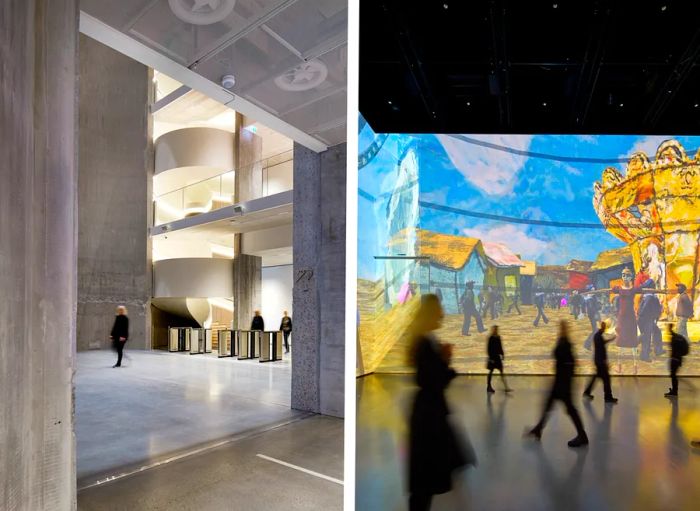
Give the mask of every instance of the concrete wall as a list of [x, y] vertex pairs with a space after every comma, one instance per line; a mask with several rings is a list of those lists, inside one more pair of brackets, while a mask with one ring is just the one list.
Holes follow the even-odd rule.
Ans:
[[293, 318], [293, 299], [292, 295], [293, 283], [293, 265], [281, 265], [281, 266], [262, 267], [262, 288], [261, 311], [266, 323], [266, 328], [273, 330], [279, 328], [282, 317], [283, 311], [287, 310], [289, 315]]
[[153, 171], [152, 146], [149, 131], [148, 107], [151, 84], [149, 69], [121, 54], [81, 34], [80, 42], [79, 145], [79, 232], [77, 350], [106, 347], [117, 304], [127, 305], [130, 318], [130, 348], [150, 348], [150, 308], [151, 284], [148, 228], [151, 211], [151, 175]]
[[292, 404], [294, 408], [338, 416], [344, 416], [344, 374], [345, 250], [346, 144], [337, 145], [319, 155], [295, 143], [294, 154], [294, 287], [293, 292], [294, 312], [294, 348], [292, 380]]
[[72, 510], [76, 505], [72, 386], [75, 346], [76, 268], [77, 246], [76, 190], [77, 186], [76, 149], [76, 99], [78, 10], [76, 0], [5, 0], [0, 3], [0, 286], [3, 295], [0, 301], [0, 442], [0, 510]]

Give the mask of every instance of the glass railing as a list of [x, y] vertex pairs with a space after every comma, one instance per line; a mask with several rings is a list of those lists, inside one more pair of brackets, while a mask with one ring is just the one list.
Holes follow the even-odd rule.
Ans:
[[[223, 208], [233, 204], [235, 191], [235, 169], [183, 187], [159, 196], [154, 199], [154, 225], [159, 225]], [[260, 178], [253, 182], [246, 182], [247, 189], [242, 195], [248, 200], [266, 196], [293, 189], [293, 151], [287, 151], [274, 156], [254, 163], [239, 170], [241, 175], [258, 174], [256, 167], [260, 168]]]

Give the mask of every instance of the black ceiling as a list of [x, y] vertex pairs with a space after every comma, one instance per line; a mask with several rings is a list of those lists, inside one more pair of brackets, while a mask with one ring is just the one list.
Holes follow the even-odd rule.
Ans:
[[700, 134], [700, 0], [640, 0], [634, 1], [540, 0], [362, 0], [360, 6], [360, 111], [376, 132], [509, 133], [579, 133]]

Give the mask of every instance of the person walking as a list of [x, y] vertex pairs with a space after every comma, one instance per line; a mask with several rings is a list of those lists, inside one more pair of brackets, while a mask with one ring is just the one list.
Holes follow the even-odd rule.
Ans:
[[522, 314], [519, 308], [519, 301], [520, 299], [519, 290], [516, 288], [511, 298], [511, 301], [507, 310], [507, 313], [511, 313], [511, 312], [514, 307], [517, 312], [519, 316]]
[[116, 308], [116, 315], [114, 323], [110, 333], [110, 338], [112, 341], [113, 347], [118, 356], [116, 364], [112, 367], [121, 367], [124, 348], [129, 336], [129, 320], [127, 314], [127, 310], [125, 306], [121, 305]]
[[283, 333], [284, 341], [285, 353], [289, 353], [289, 344], [288, 340], [290, 335], [292, 331], [292, 319], [288, 316], [288, 312], [285, 310], [283, 313], [283, 315], [280, 326], [280, 329]]
[[611, 385], [606, 348], [606, 344], [615, 339], [615, 335], [608, 339], [605, 338], [606, 323], [601, 321], [600, 327], [594, 336], [594, 360], [596, 371], [582, 395], [589, 399], [593, 400], [592, 390], [597, 378], [599, 378], [603, 381], [604, 391], [604, 399], [606, 403], [617, 403], [619, 400], [612, 395]]
[[674, 398], [678, 396], [678, 382], [677, 373], [682, 365], [682, 360], [689, 352], [689, 345], [687, 339], [678, 333], [674, 331], [672, 323], [668, 323], [667, 326], [668, 332], [671, 338], [671, 350], [669, 363], [671, 382], [672, 386], [669, 388], [669, 392], [665, 393], [665, 397]]
[[[642, 348], [640, 360], [650, 362], [651, 360], [651, 348], [653, 343], [655, 355], [660, 356], [663, 352], [661, 333], [657, 323], [663, 311], [659, 298], [654, 293], [644, 293], [640, 301], [637, 313], [637, 322], [640, 332], [640, 337]], [[647, 279], [642, 285], [642, 289], [655, 289], [655, 282], [651, 279]]]
[[259, 310], [255, 310], [253, 319], [252, 320], [250, 330], [253, 331], [257, 330], [260, 331], [264, 331], [265, 327], [263, 318]]
[[[583, 309], [588, 319], [591, 327], [591, 332], [584, 343], [584, 348], [591, 351], [593, 338], [597, 330], [597, 322], [600, 310], [600, 305], [595, 294], [587, 294], [583, 298]], [[593, 285], [589, 285], [586, 290], [589, 293], [596, 291]]]
[[545, 299], [545, 294], [539, 287], [535, 289], [534, 303], [537, 309], [537, 315], [533, 323], [534, 326], [537, 327], [541, 318], [546, 325], [549, 321], [544, 311]]
[[469, 280], [465, 285], [465, 291], [462, 296], [460, 302], [463, 314], [462, 336], [470, 336], [469, 332], [472, 316], [475, 320], [478, 332], [481, 333], [486, 330], [483, 325], [481, 316], [476, 306], [474, 292], [473, 290], [474, 282]]
[[449, 492], [452, 488], [452, 473], [459, 468], [476, 462], [473, 457], [470, 461], [468, 452], [460, 442], [448, 419], [450, 412], [445, 395], [445, 390], [457, 373], [449, 366], [452, 356], [452, 345], [440, 343], [432, 333], [440, 327], [444, 313], [437, 296], [432, 293], [423, 296], [418, 310], [409, 330], [410, 334], [409, 362], [416, 370], [415, 379], [419, 388], [414, 399], [409, 426], [409, 511], [429, 511], [434, 495]]
[[488, 361], [487, 362], [487, 368], [489, 371], [487, 378], [487, 393], [495, 393], [495, 390], [492, 386], [492, 376], [495, 369], [499, 370], [506, 392], [511, 392], [512, 390], [507, 384], [504, 373], [503, 368], [504, 353], [500, 336], [498, 333], [498, 326], [493, 325], [491, 332], [491, 334], [488, 339], [487, 348]]
[[688, 320], [693, 317], [693, 305], [690, 298], [686, 292], [687, 288], [684, 284], [678, 282], [677, 287], [679, 293], [676, 308], [676, 316], [678, 319], [677, 332], [687, 340], [689, 340], [687, 325]]
[[556, 363], [556, 369], [554, 382], [548, 397], [545, 403], [541, 418], [537, 425], [528, 432], [527, 436], [540, 440], [550, 411], [556, 401], [560, 401], [565, 405], [567, 413], [570, 417], [577, 431], [577, 436], [568, 442], [568, 447], [582, 447], [589, 443], [581, 418], [572, 401], [572, 380], [574, 375], [575, 365], [571, 342], [568, 337], [568, 327], [565, 321], [560, 322], [559, 336], [553, 353]]

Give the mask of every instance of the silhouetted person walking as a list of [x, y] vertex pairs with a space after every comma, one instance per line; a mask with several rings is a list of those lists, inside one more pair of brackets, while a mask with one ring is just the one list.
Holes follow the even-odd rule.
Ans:
[[470, 463], [453, 429], [448, 421], [449, 410], [445, 396], [445, 389], [456, 375], [455, 371], [448, 366], [452, 355], [452, 345], [443, 345], [430, 333], [440, 327], [444, 313], [436, 295], [429, 294], [422, 297], [421, 304], [412, 324], [410, 333], [411, 339], [409, 358], [416, 371], [416, 381], [419, 388], [416, 394], [410, 418], [409, 447], [409, 488], [410, 494], [409, 507], [410, 511], [429, 511], [433, 495], [445, 493], [452, 489], [452, 473], [456, 469]]
[[112, 339], [113, 347], [117, 353], [118, 356], [116, 364], [112, 367], [121, 367], [124, 347], [128, 339], [129, 331], [129, 320], [127, 314], [127, 310], [125, 306], [121, 305], [117, 307], [117, 314], [112, 328], [110, 334], [110, 339]]
[[517, 312], [519, 316], [522, 314], [519, 308], [519, 302], [520, 298], [519, 291], [516, 289], [513, 294], [511, 298], [511, 302], [507, 310], [507, 313], [511, 313], [511, 312], [514, 307]]
[[262, 316], [261, 315], [259, 310], [255, 310], [254, 316], [252, 320], [250, 330], [252, 331], [256, 330], [260, 331], [264, 331], [265, 328], [264, 324], [264, 320]]
[[572, 382], [575, 366], [575, 362], [571, 344], [568, 338], [568, 328], [566, 322], [562, 321], [560, 325], [559, 337], [553, 353], [556, 363], [556, 372], [553, 386], [546, 401], [540, 421], [527, 435], [540, 440], [549, 413], [555, 402], [560, 401], [565, 405], [567, 413], [570, 417], [577, 431], [577, 436], [568, 442], [569, 447], [580, 447], [588, 444], [588, 438], [579, 414], [572, 401]]
[[469, 336], [469, 334], [472, 316], [475, 319], [478, 332], [480, 333], [486, 330], [483, 325], [481, 316], [476, 306], [473, 288], [474, 284], [473, 280], [465, 283], [465, 291], [462, 296], [460, 302], [463, 314], [462, 335]]
[[496, 391], [492, 386], [492, 376], [494, 370], [499, 370], [505, 388], [505, 392], [510, 392], [513, 390], [508, 387], [503, 370], [504, 353], [500, 336], [498, 335], [498, 326], [493, 326], [487, 344], [487, 352], [488, 356], [487, 367], [489, 371], [487, 378], [487, 393], [493, 393]]
[[288, 340], [290, 335], [292, 331], [292, 321], [290, 317], [289, 318], [288, 313], [285, 309], [281, 322], [280, 326], [280, 330], [283, 331], [285, 352], [289, 354], [289, 345]]
[[679, 295], [678, 296], [676, 308], [676, 316], [678, 319], [677, 332], [687, 340], [689, 339], [687, 328], [687, 323], [689, 319], [693, 317], [693, 305], [690, 298], [686, 292], [687, 288], [684, 284], [678, 282], [677, 287]]
[[665, 395], [665, 397], [677, 397], [678, 393], [678, 382], [677, 373], [682, 365], [682, 360], [689, 352], [689, 345], [687, 339], [678, 333], [674, 331], [672, 323], [668, 323], [667, 326], [668, 332], [671, 337], [671, 350], [669, 364], [672, 386]]
[[[647, 362], [651, 361], [651, 348], [653, 343], [655, 355], [660, 356], [663, 352], [661, 333], [657, 323], [663, 311], [659, 298], [654, 293], [644, 293], [640, 301], [637, 313], [637, 322], [640, 332], [640, 337], [642, 348], [640, 359]], [[642, 285], [642, 289], [655, 289], [655, 284], [652, 279], [648, 279]]]
[[615, 335], [608, 339], [604, 337], [606, 326], [606, 322], [601, 322], [599, 330], [595, 333], [593, 342], [594, 348], [594, 360], [596, 372], [591, 378], [589, 383], [583, 393], [584, 397], [591, 399], [594, 397], [591, 393], [597, 377], [603, 381], [604, 391], [604, 398], [606, 403], [617, 403], [618, 399], [613, 397], [611, 388], [611, 384], [607, 357], [606, 344], [615, 339]]
[[545, 294], [540, 288], [536, 288], [534, 299], [534, 303], [537, 309], [537, 315], [533, 323], [534, 326], [537, 327], [541, 318], [546, 325], [549, 321], [544, 311], [545, 299]]

